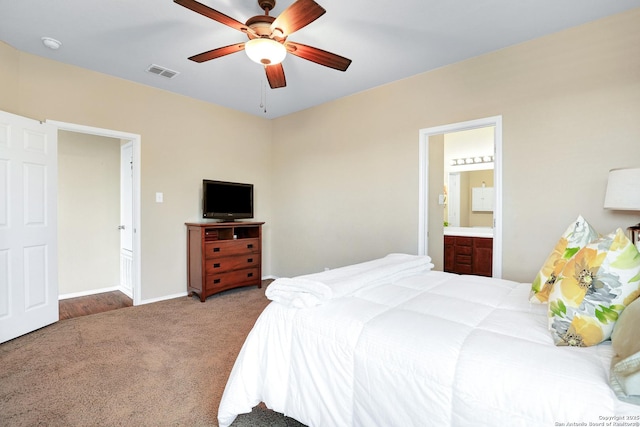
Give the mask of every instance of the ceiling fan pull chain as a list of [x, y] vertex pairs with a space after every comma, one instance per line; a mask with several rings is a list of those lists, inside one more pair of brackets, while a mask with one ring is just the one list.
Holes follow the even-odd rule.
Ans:
[[263, 84], [264, 84], [262, 80], [260, 82], [260, 103], [259, 108], [263, 109], [264, 108], [263, 99]]
[[264, 106], [263, 111], [265, 115], [267, 112], [267, 98], [266, 85], [263, 79], [262, 81], [263, 92], [264, 100]]
[[261, 82], [260, 89], [260, 103], [259, 108], [262, 109], [265, 115], [267, 111], [266, 106], [266, 88], [264, 80], [261, 79], [260, 84]]

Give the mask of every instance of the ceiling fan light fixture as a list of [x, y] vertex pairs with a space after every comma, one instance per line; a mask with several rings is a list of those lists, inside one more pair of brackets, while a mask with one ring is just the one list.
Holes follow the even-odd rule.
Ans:
[[283, 44], [280, 43], [268, 38], [255, 38], [245, 43], [245, 50], [249, 58], [256, 63], [263, 65], [273, 65], [281, 63], [284, 59], [286, 55], [286, 49]]

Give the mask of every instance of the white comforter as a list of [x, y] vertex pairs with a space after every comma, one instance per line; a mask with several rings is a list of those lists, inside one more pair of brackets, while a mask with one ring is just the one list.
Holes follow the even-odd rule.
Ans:
[[262, 401], [271, 409], [292, 417], [309, 426], [499, 426], [553, 426], [562, 423], [605, 423], [626, 414], [640, 416], [640, 407], [619, 401], [608, 386], [609, 365], [612, 355], [610, 343], [588, 348], [555, 347], [547, 328], [546, 306], [528, 303], [529, 285], [504, 280], [431, 271], [354, 290], [352, 294], [328, 300], [317, 306], [300, 309], [273, 302], [264, 310], [243, 346], [228, 381], [218, 412], [220, 427], [229, 426], [238, 414], [246, 413]]

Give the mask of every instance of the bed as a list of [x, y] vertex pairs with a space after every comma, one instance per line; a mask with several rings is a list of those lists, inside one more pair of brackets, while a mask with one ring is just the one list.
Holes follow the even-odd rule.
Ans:
[[547, 306], [529, 303], [530, 284], [485, 277], [459, 275], [431, 270], [430, 258], [392, 253], [384, 258], [320, 273], [274, 281], [266, 291], [272, 301], [260, 316], [238, 355], [219, 406], [218, 419], [221, 427], [229, 426], [238, 414], [250, 412], [260, 402], [309, 426], [366, 426], [567, 425], [571, 423], [602, 423], [623, 421], [640, 426], [640, 406], [619, 400], [609, 385], [609, 373], [613, 352], [610, 341], [586, 348], [555, 346], [548, 330]]

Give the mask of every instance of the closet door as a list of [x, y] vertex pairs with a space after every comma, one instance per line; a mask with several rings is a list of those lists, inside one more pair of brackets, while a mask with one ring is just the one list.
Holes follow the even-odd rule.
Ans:
[[58, 321], [57, 234], [57, 127], [4, 112], [0, 112], [0, 343], [4, 342], [52, 323]]

